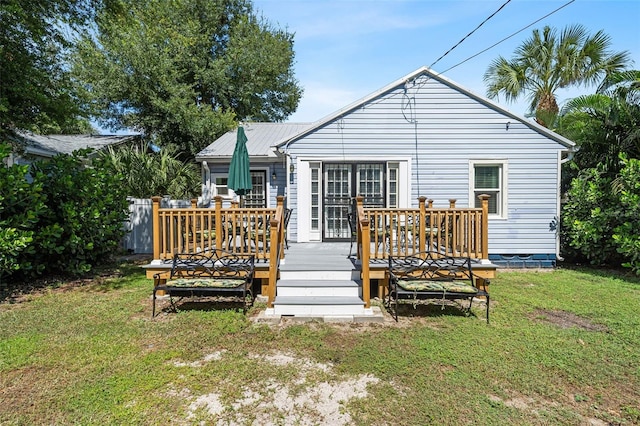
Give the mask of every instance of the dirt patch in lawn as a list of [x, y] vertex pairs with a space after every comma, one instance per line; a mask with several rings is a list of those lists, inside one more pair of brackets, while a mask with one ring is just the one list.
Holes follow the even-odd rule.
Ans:
[[590, 331], [595, 331], [604, 332], [609, 331], [607, 327], [601, 324], [597, 324], [592, 322], [588, 319], [567, 311], [538, 309], [533, 314], [534, 318], [540, 321], [549, 323], [565, 329], [575, 327]]
[[[332, 424], [337, 426], [352, 424], [353, 420], [345, 410], [345, 406], [352, 399], [365, 398], [368, 394], [368, 386], [379, 382], [378, 378], [367, 374], [346, 378], [336, 374], [331, 363], [319, 363], [284, 352], [276, 352], [268, 355], [249, 355], [250, 358], [275, 368], [285, 368], [293, 372], [293, 380], [283, 383], [272, 377], [261, 383], [256, 383], [241, 389], [241, 396], [229, 402], [223, 393], [216, 392], [197, 395], [194, 390], [186, 388], [178, 390], [172, 388], [167, 391], [168, 396], [180, 396], [186, 403], [186, 418], [174, 419], [177, 423], [226, 424], [296, 425]], [[195, 363], [185, 363], [173, 359], [173, 366], [200, 367], [210, 362], [225, 362], [225, 352], [217, 352], [212, 356]], [[315, 376], [319, 371], [325, 379], [318, 382], [314, 379], [308, 380], [308, 376]]]

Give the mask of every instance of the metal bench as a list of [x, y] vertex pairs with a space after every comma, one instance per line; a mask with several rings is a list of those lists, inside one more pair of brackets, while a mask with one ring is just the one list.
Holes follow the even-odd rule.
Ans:
[[474, 297], [484, 297], [486, 301], [486, 320], [489, 324], [489, 308], [490, 298], [488, 293], [485, 289], [490, 282], [486, 279], [474, 276], [471, 266], [471, 259], [467, 257], [455, 257], [443, 255], [437, 252], [425, 251], [406, 256], [389, 256], [388, 282], [389, 286], [386, 301], [387, 308], [392, 312], [396, 321], [398, 320], [398, 303], [416, 303], [420, 300], [436, 299], [442, 301], [444, 309], [444, 300], [469, 299], [469, 305], [465, 312], [469, 315]]
[[238, 254], [219, 249], [214, 249], [208, 252], [175, 254], [173, 258], [171, 270], [154, 274], [153, 305], [151, 317], [155, 317], [157, 294], [160, 290], [168, 294], [173, 310], [177, 311], [173, 298], [214, 296], [228, 298], [242, 303], [244, 313], [254, 303], [253, 284], [255, 257], [253, 254]]

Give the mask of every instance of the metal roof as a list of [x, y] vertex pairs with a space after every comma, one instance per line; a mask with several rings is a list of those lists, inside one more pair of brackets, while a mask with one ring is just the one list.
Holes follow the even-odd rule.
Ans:
[[86, 148], [91, 148], [98, 150], [110, 145], [119, 144], [130, 140], [137, 137], [137, 135], [39, 135], [28, 132], [22, 132], [17, 135], [24, 142], [26, 153], [45, 157], [52, 157], [58, 154], [70, 154], [74, 151]]
[[[310, 126], [310, 123], [272, 123], [252, 122], [243, 125], [247, 139], [247, 147], [250, 157], [269, 157], [276, 158], [276, 155], [272, 147], [281, 141], [300, 133]], [[235, 148], [237, 133], [237, 129], [227, 132], [195, 156], [197, 161], [205, 160], [220, 159], [225, 161], [229, 161], [233, 154]]]

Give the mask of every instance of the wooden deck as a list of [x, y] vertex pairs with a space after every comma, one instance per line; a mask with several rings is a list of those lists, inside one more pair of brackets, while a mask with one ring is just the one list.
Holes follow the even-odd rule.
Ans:
[[432, 201], [419, 197], [419, 207], [412, 209], [364, 209], [362, 196], [356, 197], [355, 243], [349, 257], [350, 243], [293, 243], [285, 250], [284, 197], [278, 196], [276, 209], [223, 208], [221, 198], [216, 196], [214, 209], [196, 208], [195, 203], [188, 209], [160, 209], [160, 197], [153, 197], [153, 219], [154, 261], [146, 267], [147, 277], [152, 278], [154, 274], [170, 268], [173, 254], [205, 251], [213, 247], [237, 253], [253, 253], [257, 259], [254, 280], [260, 283], [260, 293], [267, 296], [269, 308], [273, 307], [277, 283], [283, 274], [297, 271], [298, 280], [314, 280], [320, 275], [331, 281], [331, 273], [342, 277], [346, 273], [359, 282], [362, 300], [366, 309], [370, 309], [370, 297], [383, 297], [387, 285], [385, 273], [390, 255], [405, 255], [434, 249], [449, 256], [468, 256], [474, 259], [474, 273], [483, 278], [494, 278], [496, 268], [488, 260], [488, 196], [481, 194], [482, 208], [459, 208], [452, 199], [448, 209], [433, 209]]

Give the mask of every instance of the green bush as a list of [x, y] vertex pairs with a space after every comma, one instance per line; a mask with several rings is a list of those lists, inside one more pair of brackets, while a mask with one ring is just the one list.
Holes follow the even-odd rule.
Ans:
[[109, 258], [116, 250], [124, 234], [123, 223], [128, 216], [128, 206], [121, 176], [106, 168], [102, 159], [94, 159], [90, 165], [85, 165], [84, 155], [89, 151], [79, 151], [71, 155], [59, 155], [48, 161], [34, 163], [32, 168], [37, 176], [42, 179], [43, 191], [48, 209], [39, 217], [38, 230], [34, 235], [35, 252], [30, 253], [32, 264], [45, 265], [48, 271], [77, 274], [89, 271], [94, 266]]
[[622, 169], [616, 178], [605, 173], [603, 167], [585, 169], [572, 181], [567, 200], [563, 208], [563, 231], [566, 245], [565, 252], [576, 257], [582, 257], [595, 265], [623, 265], [631, 268], [640, 275], [640, 161], [634, 159], [628, 160], [621, 154]]
[[[47, 273], [80, 274], [107, 260], [117, 249], [125, 231], [123, 225], [128, 215], [128, 205], [121, 175], [106, 167], [103, 159], [97, 158], [90, 162], [84, 157], [90, 151], [80, 151], [70, 155], [59, 155], [50, 160], [33, 163], [31, 167], [23, 165], [14, 165], [0, 168], [0, 280], [10, 275], [16, 278], [34, 277]], [[9, 152], [8, 146], [0, 144], [0, 158], [6, 158]]]
[[622, 254], [625, 259], [624, 266], [632, 268], [636, 274], [640, 275], [640, 160], [636, 159], [628, 159], [624, 156], [621, 157], [623, 166], [616, 183], [616, 191], [619, 195], [619, 204], [620, 208], [624, 213], [628, 220], [617, 226], [614, 230], [613, 238], [618, 246], [618, 252]]
[[[7, 167], [0, 165], [0, 281], [6, 276], [13, 274], [16, 270], [31, 270], [32, 264], [21, 257], [25, 254], [33, 251], [33, 230], [37, 228], [40, 216], [46, 208], [42, 180], [37, 175], [34, 182], [29, 182], [29, 167], [25, 165], [14, 165]], [[11, 151], [11, 147], [7, 144], [0, 144], [0, 161], [5, 160]]]

